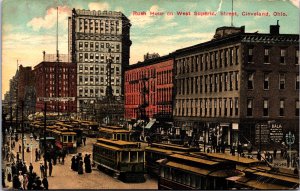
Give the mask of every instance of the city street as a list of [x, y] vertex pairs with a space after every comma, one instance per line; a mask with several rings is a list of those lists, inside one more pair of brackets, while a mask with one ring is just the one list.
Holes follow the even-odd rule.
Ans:
[[[71, 159], [74, 154], [70, 154], [66, 157], [64, 165], [60, 164], [53, 166], [52, 176], [48, 178], [49, 185], [49, 189], [157, 189], [157, 181], [148, 177], [146, 178], [146, 182], [142, 183], [125, 183], [110, 176], [94, 168], [92, 173], [85, 173], [81, 175], [77, 174], [77, 172], [71, 170]], [[86, 146], [83, 146], [78, 149], [78, 152], [81, 152], [83, 156], [87, 153], [92, 155], [92, 145], [95, 140], [91, 138], [87, 138]], [[41, 174], [39, 168], [39, 166], [42, 161], [35, 162], [35, 152], [32, 153], [33, 158], [33, 162], [34, 170], [40, 177]], [[25, 157], [26, 165], [29, 166], [30, 162], [30, 152], [25, 151]], [[20, 139], [18, 145], [17, 143], [14, 150], [17, 152], [18, 150], [18, 146], [21, 142]], [[30, 143], [29, 135], [27, 133], [27, 143]], [[12, 183], [8, 183], [9, 187], [12, 188]], [[37, 143], [33, 140], [34, 145]]]

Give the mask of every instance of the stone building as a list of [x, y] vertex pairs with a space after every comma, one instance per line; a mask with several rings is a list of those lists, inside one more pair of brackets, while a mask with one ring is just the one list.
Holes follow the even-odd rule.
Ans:
[[[279, 34], [280, 25], [270, 25], [270, 33], [265, 34], [259, 33], [246, 33], [244, 27], [222, 27], [217, 29], [213, 40], [175, 51], [175, 82], [174, 116], [175, 126], [179, 127], [186, 131], [189, 137], [205, 142], [218, 145], [225, 142], [229, 145], [239, 142], [246, 143], [250, 141], [257, 144], [262, 143], [279, 143], [284, 140], [284, 136], [289, 130], [298, 135], [299, 98], [299, 34]], [[275, 132], [274, 127], [281, 127]]]
[[[125, 68], [129, 65], [130, 49], [131, 43], [129, 31], [131, 25], [129, 21], [121, 12], [109, 11], [101, 11], [77, 10], [73, 9], [71, 18], [69, 16], [69, 55], [73, 63], [77, 63], [77, 105], [78, 111], [88, 110], [88, 106], [105, 95], [107, 84], [107, 79], [106, 68], [108, 60], [111, 54], [112, 59], [111, 70], [111, 76], [113, 95], [115, 96], [119, 96], [123, 95], [123, 79]], [[109, 49], [111, 49], [111, 53], [109, 53]]]

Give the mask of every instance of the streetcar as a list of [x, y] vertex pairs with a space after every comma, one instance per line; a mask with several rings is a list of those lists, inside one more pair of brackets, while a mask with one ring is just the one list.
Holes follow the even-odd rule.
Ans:
[[235, 163], [231, 161], [219, 159], [215, 159], [201, 156], [192, 156], [189, 154], [173, 154], [169, 155], [167, 159], [163, 159], [157, 160], [160, 166], [159, 170], [158, 183], [158, 189], [161, 190], [174, 190], [172, 189], [181, 190], [199, 189], [204, 190], [222, 190], [227, 189], [227, 185], [226, 185], [228, 177], [238, 176], [242, 175], [236, 168]]
[[98, 137], [101, 138], [111, 139], [116, 140], [131, 141], [130, 138], [130, 133], [132, 133], [128, 130], [123, 129], [122, 127], [114, 126], [105, 126], [107, 127], [102, 127], [99, 129], [99, 133]]
[[159, 172], [159, 165], [157, 162], [157, 160], [166, 158], [170, 155], [176, 153], [184, 153], [195, 152], [199, 152], [200, 150], [199, 148], [195, 148], [185, 147], [178, 145], [172, 144], [152, 143], [151, 145], [145, 148], [145, 149], [146, 169], [149, 175], [155, 177], [157, 177]]
[[144, 152], [137, 143], [119, 140], [114, 140], [99, 138], [93, 146], [93, 161], [97, 166], [99, 170], [104, 170], [113, 174], [113, 176], [125, 182], [144, 182], [145, 180], [144, 175], [145, 171], [144, 162]]
[[49, 135], [55, 138], [55, 144], [59, 149], [63, 149], [68, 151], [68, 152], [72, 153], [76, 152], [77, 148], [76, 133], [65, 128], [61, 128], [59, 127], [55, 129], [49, 129], [48, 127]]
[[86, 121], [82, 121], [81, 123], [80, 121], [80, 127], [82, 130], [84, 135], [88, 137], [97, 137], [99, 128], [99, 126], [97, 122]]

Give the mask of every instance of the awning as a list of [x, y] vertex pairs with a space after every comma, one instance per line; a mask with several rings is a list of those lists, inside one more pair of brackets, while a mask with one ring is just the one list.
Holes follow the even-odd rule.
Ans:
[[145, 127], [145, 129], [149, 129], [154, 125], [155, 121], [156, 120], [151, 120]]

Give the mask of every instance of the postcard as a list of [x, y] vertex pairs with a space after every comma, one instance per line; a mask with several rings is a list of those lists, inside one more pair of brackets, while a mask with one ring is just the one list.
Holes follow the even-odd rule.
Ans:
[[299, 0], [293, 0], [74, 0], [2, 0], [2, 74], [2, 140], [1, 144], [2, 188], [6, 190], [18, 189], [35, 190], [52, 189], [87, 190], [91, 189], [186, 190], [191, 189], [212, 190], [255, 189], [276, 190], [299, 189], [299, 88], [300, 84], [299, 69]]

